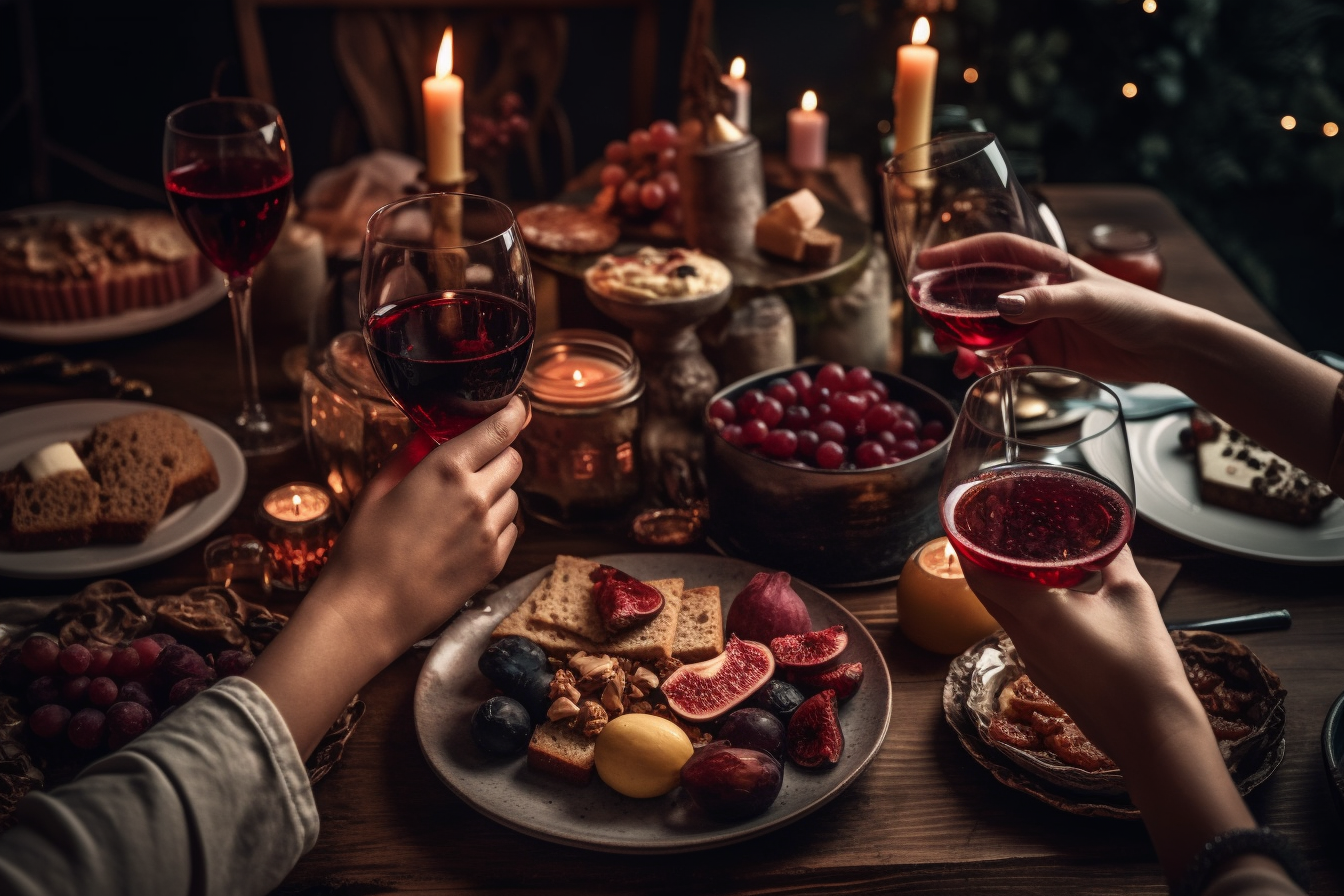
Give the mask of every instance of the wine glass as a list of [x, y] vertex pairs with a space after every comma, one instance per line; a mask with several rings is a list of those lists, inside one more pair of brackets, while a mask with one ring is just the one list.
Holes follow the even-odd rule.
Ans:
[[242, 410], [227, 427], [246, 455], [277, 453], [298, 443], [301, 434], [296, 425], [283, 423], [268, 415], [260, 400], [252, 329], [251, 276], [256, 265], [268, 254], [284, 224], [292, 193], [292, 165], [284, 123], [273, 106], [247, 98], [211, 98], [182, 106], [170, 113], [166, 121], [163, 162], [164, 182], [175, 218], [207, 259], [225, 274], [233, 317], [239, 375], [243, 391]]
[[971, 132], [943, 136], [895, 156], [883, 165], [884, 205], [889, 237], [907, 290], [920, 315], [937, 334], [978, 354], [993, 371], [1005, 367], [1011, 350], [1031, 328], [1006, 321], [995, 307], [998, 295], [1030, 287], [1072, 280], [1068, 253], [1055, 242], [1033, 199], [1019, 185], [1002, 147], [993, 133]]
[[483, 196], [455, 193], [433, 193], [406, 197], [377, 210], [368, 221], [359, 292], [363, 331], [373, 367], [394, 402], [439, 445], [503, 407], [517, 390], [529, 360], [534, 337], [536, 309], [530, 266], [514, 216], [506, 205]]
[[[1103, 384], [1069, 371], [1042, 367], [1016, 367], [995, 371], [971, 385], [954, 426], [940, 492], [941, 517], [946, 533], [964, 562], [1050, 587], [1093, 590], [1100, 585], [1100, 573], [1130, 539], [1134, 525], [1134, 482], [1125, 427], [1118, 397]], [[1055, 379], [1059, 374], [1080, 380], [1064, 397], [1035, 387], [1033, 393], [1054, 406], [1045, 410], [1056, 414], [1082, 407], [1089, 409], [1080, 427], [1028, 434], [1006, 432], [1001, 411], [1005, 394]]]

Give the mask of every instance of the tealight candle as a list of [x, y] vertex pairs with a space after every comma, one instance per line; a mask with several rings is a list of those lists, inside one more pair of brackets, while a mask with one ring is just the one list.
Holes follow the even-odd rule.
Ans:
[[745, 77], [746, 66], [745, 61], [742, 57], [735, 57], [730, 64], [729, 73], [721, 78], [722, 83], [733, 93], [734, 99], [733, 113], [731, 117], [732, 122], [744, 133], [750, 133], [750, 118], [751, 84]]
[[258, 516], [264, 531], [264, 539], [269, 549], [273, 585], [303, 592], [311, 585], [326, 562], [336, 538], [335, 504], [329, 494], [317, 484], [292, 483], [271, 491], [263, 499]]
[[445, 30], [437, 59], [435, 75], [422, 81], [426, 143], [426, 180], [432, 184], [451, 185], [462, 182], [464, 178], [463, 155], [463, 136], [464, 130], [463, 107], [464, 84], [461, 77], [452, 73], [453, 61], [453, 36], [451, 27]]
[[810, 90], [803, 95], [799, 108], [789, 110], [787, 114], [788, 138], [788, 162], [794, 168], [802, 171], [819, 170], [826, 168], [828, 116], [817, 109], [818, 103], [816, 93]]
[[[930, 35], [930, 26], [927, 17], [920, 16], [914, 27], [911, 44], [902, 46], [897, 50], [897, 68], [893, 98], [895, 106], [895, 153], [899, 154], [930, 141], [931, 135], [934, 92], [939, 54], [935, 48], [927, 45]], [[912, 169], [919, 167], [913, 164], [905, 167]]]
[[901, 630], [914, 644], [936, 653], [951, 655], [960, 653], [1000, 627], [968, 586], [957, 555], [946, 537], [940, 537], [920, 547], [904, 565], [897, 588], [898, 619]]
[[518, 444], [525, 464], [519, 482], [519, 493], [530, 514], [558, 525], [598, 522], [620, 514], [639, 493], [638, 453], [643, 389], [638, 358], [628, 343], [607, 333], [585, 330], [560, 330], [536, 341], [532, 361], [522, 383], [531, 400], [533, 415]]

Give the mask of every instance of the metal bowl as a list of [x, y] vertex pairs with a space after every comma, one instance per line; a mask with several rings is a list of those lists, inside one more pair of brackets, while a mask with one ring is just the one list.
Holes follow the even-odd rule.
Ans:
[[1342, 693], [1332, 705], [1326, 717], [1322, 734], [1322, 753], [1333, 802], [1338, 813], [1344, 819], [1344, 693]]
[[[708, 403], [705, 412], [707, 486], [710, 506], [709, 535], [725, 551], [823, 585], [857, 585], [893, 579], [915, 548], [942, 533], [937, 504], [939, 486], [947, 455], [948, 439], [912, 458], [876, 468], [848, 470], [824, 470], [777, 461], [734, 446], [718, 435], [708, 417]], [[899, 375], [873, 371], [887, 386], [892, 400], [905, 402], [926, 420], [941, 420], [950, 435], [955, 415], [951, 405], [934, 391]], [[743, 393], [801, 368], [814, 376], [822, 364], [809, 364], [771, 370], [734, 383], [712, 397], [735, 400]]]

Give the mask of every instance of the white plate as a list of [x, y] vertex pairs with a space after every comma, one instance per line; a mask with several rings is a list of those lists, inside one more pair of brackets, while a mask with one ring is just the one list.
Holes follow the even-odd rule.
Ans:
[[[129, 311], [118, 315], [72, 321], [25, 321], [0, 318], [0, 338], [36, 344], [77, 344], [117, 338], [153, 331], [187, 319], [210, 307], [226, 294], [226, 285], [222, 276], [212, 270], [208, 273], [206, 282], [197, 290], [180, 300], [165, 305]], [[69, 203], [62, 203], [17, 209], [5, 213], [6, 217], [29, 218], [65, 217], [76, 221], [125, 214], [125, 209]]]
[[[1140, 516], [1163, 530], [1210, 549], [1257, 560], [1299, 565], [1344, 565], [1344, 501], [1332, 501], [1314, 525], [1302, 526], [1279, 522], [1203, 503], [1200, 497], [1194, 457], [1180, 449], [1179, 432], [1190, 423], [1188, 413], [1180, 412], [1154, 419], [1126, 422], [1135, 482], [1137, 510]], [[1087, 461], [1102, 474], [1107, 476], [1106, 459], [1098, 456], [1094, 442], [1084, 442], [1082, 448]], [[1093, 414], [1082, 422], [1083, 435], [1095, 433], [1102, 415]], [[1135, 394], [1164, 394], [1165, 387], [1144, 385], [1134, 388]]]
[[[481, 752], [468, 733], [473, 712], [495, 692], [476, 664], [498, 622], [520, 604], [550, 570], [548, 566], [514, 582], [459, 615], [441, 635], [425, 661], [414, 695], [415, 725], [423, 754], [443, 782], [460, 798], [487, 817], [523, 833], [563, 845], [605, 852], [640, 854], [677, 853], [711, 848], [748, 839], [793, 823], [835, 798], [863, 772], [883, 744], [891, 716], [891, 686], [886, 664], [872, 636], [854, 616], [827, 595], [795, 579], [792, 585], [808, 607], [814, 629], [843, 623], [851, 639], [842, 660], [863, 662], [865, 678], [857, 693], [838, 710], [846, 744], [838, 766], [827, 771], [809, 773], [788, 765], [779, 797], [763, 815], [739, 821], [716, 821], [704, 815], [680, 788], [655, 799], [629, 799], [608, 788], [595, 774], [587, 786], [577, 786], [529, 769], [525, 756], [493, 757]], [[761, 567], [734, 559], [707, 555], [646, 553], [593, 557], [643, 579], [683, 577], [687, 588], [718, 584], [725, 608]]]
[[247, 470], [245, 461], [236, 443], [220, 428], [196, 416], [173, 409], [139, 402], [101, 400], [60, 402], [40, 405], [0, 415], [0, 469], [12, 469], [26, 456], [54, 442], [86, 437], [94, 425], [110, 419], [149, 409], [172, 411], [182, 417], [197, 431], [215, 461], [220, 477], [220, 487], [213, 493], [181, 507], [165, 517], [142, 544], [92, 545], [73, 549], [23, 552], [0, 550], [0, 575], [34, 579], [65, 579], [113, 574], [140, 567], [170, 556], [198, 541], [226, 519], [238, 504], [246, 484]]

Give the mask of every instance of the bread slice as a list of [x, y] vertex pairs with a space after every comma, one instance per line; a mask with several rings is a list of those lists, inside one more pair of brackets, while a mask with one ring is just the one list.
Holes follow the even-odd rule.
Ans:
[[73, 548], [88, 544], [92, 538], [95, 524], [99, 517], [99, 485], [84, 471], [70, 471], [47, 476], [35, 482], [22, 482], [16, 488], [10, 524], [10, 545], [16, 550], [28, 551]]
[[705, 586], [698, 588], [685, 590], [682, 595], [672, 651], [673, 657], [685, 663], [700, 662], [719, 655], [724, 649], [723, 620], [719, 586]]
[[220, 483], [218, 471], [210, 452], [194, 429], [180, 416], [167, 411], [151, 410], [114, 419], [95, 427], [89, 441], [89, 453], [91, 464], [98, 464], [100, 451], [117, 450], [127, 445], [151, 446], [162, 453], [162, 462], [168, 467], [171, 481], [171, 493], [165, 513], [216, 490]]
[[566, 555], [558, 555], [546, 589], [539, 594], [533, 610], [535, 617], [541, 622], [576, 634], [593, 642], [604, 642], [609, 634], [599, 615], [593, 598], [591, 574], [600, 564], [583, 558]]
[[585, 784], [591, 779], [595, 754], [595, 741], [574, 730], [567, 722], [547, 721], [535, 728], [528, 747], [528, 765], [533, 769], [580, 785]]
[[182, 455], [175, 438], [169, 437], [161, 421], [146, 420], [149, 414], [161, 415], [163, 412], [146, 412], [108, 421], [95, 427], [89, 441], [89, 461], [100, 483], [100, 517], [94, 528], [93, 537], [100, 541], [123, 542], [142, 542], [163, 517], [172, 494], [174, 471], [182, 465]]
[[683, 579], [664, 579], [645, 582], [663, 593], [665, 602], [663, 610], [651, 622], [633, 628], [597, 645], [597, 652], [639, 660], [651, 661], [671, 658], [684, 585]]
[[549, 588], [551, 577], [547, 576], [520, 605], [501, 622], [492, 633], [492, 638], [497, 639], [512, 635], [526, 637], [538, 644], [551, 656], [564, 657], [566, 653], [582, 650], [592, 653], [598, 649], [596, 643], [538, 620], [536, 613], [536, 605], [539, 598]]

